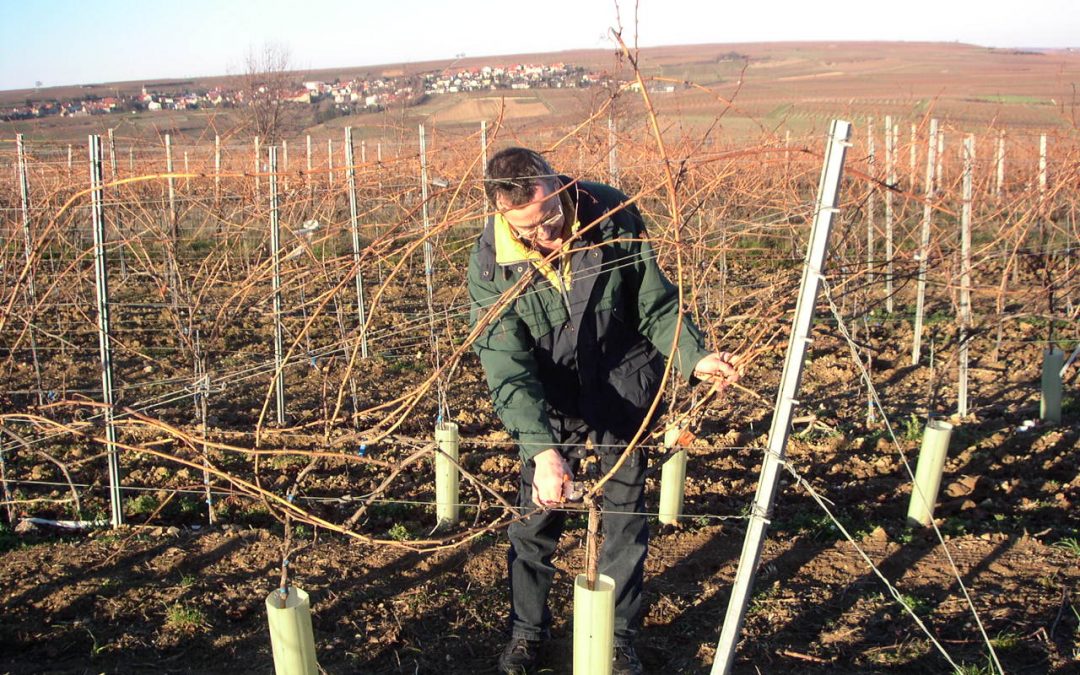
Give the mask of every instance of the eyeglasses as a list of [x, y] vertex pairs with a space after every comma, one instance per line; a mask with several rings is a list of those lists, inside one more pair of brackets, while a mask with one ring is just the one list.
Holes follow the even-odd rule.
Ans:
[[562, 203], [560, 198], [556, 197], [556, 207], [552, 213], [541, 220], [534, 224], [522, 227], [513, 226], [513, 228], [520, 238], [528, 240], [533, 240], [539, 232], [541, 228], [548, 229], [558, 225], [564, 218], [564, 212]]

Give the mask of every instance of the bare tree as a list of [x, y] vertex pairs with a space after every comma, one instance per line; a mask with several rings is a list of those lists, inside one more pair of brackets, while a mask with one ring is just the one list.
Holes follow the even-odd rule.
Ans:
[[291, 72], [291, 60], [288, 48], [279, 43], [266, 43], [260, 49], [250, 48], [245, 58], [242, 73], [238, 78], [238, 88], [243, 98], [241, 107], [253, 134], [258, 136], [269, 144], [275, 144], [281, 140], [295, 115], [290, 109], [288, 100], [295, 88], [298, 74]]

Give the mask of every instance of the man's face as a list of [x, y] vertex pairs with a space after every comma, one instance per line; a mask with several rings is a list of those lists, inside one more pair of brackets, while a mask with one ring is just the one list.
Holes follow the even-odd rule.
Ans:
[[550, 252], [562, 245], [566, 221], [561, 199], [548, 183], [541, 183], [536, 189], [530, 202], [520, 206], [502, 210], [503, 215], [516, 235], [530, 247]]

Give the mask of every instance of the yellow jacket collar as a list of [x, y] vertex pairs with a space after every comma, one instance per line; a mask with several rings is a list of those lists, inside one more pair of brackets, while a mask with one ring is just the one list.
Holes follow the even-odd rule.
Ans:
[[[555, 287], [562, 286], [563, 290], [569, 289], [571, 280], [570, 264], [560, 264], [561, 279], [551, 264], [542, 262], [546, 256], [539, 251], [527, 247], [514, 233], [511, 227], [502, 214], [496, 213], [494, 217], [494, 238], [496, 263], [500, 265], [509, 265], [524, 262], [528, 262], [535, 266]], [[580, 229], [580, 223], [576, 217], [571, 227], [571, 234], [575, 234]], [[568, 256], [570, 245], [567, 241], [564, 245], [559, 255], [564, 258]]]

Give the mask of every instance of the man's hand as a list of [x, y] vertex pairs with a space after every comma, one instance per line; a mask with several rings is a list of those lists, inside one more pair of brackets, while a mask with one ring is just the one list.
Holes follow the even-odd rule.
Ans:
[[535, 467], [532, 489], [532, 499], [535, 504], [542, 507], [556, 506], [564, 501], [564, 483], [572, 479], [570, 468], [561, 455], [555, 448], [550, 448], [535, 456], [533, 460]]
[[694, 368], [694, 376], [703, 381], [710, 381], [718, 377], [723, 379], [722, 387], [738, 381], [740, 374], [735, 364], [733, 355], [728, 352], [714, 352], [701, 359]]

